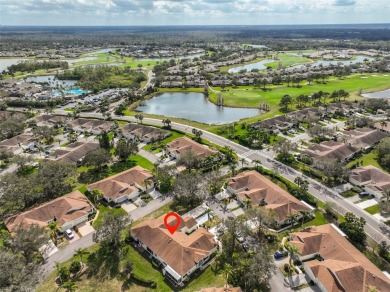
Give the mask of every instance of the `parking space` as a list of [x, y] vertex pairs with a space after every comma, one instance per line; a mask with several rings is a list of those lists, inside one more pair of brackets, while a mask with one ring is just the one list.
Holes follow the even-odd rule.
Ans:
[[80, 236], [77, 234], [79, 233], [77, 233], [72, 230], [73, 232], [74, 237], [71, 239], [69, 239], [69, 244], [70, 244], [78, 240], [79, 238], [80, 240]]
[[359, 208], [364, 209], [378, 204], [378, 201], [375, 199], [368, 199], [370, 200], [366, 200], [360, 203], [356, 204]]
[[89, 223], [91, 222], [85, 222], [76, 227], [78, 228], [78, 232], [82, 237], [94, 232], [95, 230], [91, 224]]
[[121, 203], [121, 207], [128, 213], [129, 213], [134, 210], [137, 209], [137, 206], [130, 202], [126, 202], [122, 204]]

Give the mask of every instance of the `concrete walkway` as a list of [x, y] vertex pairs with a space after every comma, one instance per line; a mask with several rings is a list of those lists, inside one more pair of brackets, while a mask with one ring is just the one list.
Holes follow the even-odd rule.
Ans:
[[368, 199], [370, 200], [367, 200], [357, 204], [356, 205], [362, 209], [364, 209], [378, 204], [377, 200], [373, 199]]

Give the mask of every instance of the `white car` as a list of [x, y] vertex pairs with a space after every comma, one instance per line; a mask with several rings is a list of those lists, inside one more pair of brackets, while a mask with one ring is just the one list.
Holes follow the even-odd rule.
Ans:
[[74, 237], [73, 231], [71, 229], [67, 229], [65, 232], [65, 236], [69, 239], [73, 239]]

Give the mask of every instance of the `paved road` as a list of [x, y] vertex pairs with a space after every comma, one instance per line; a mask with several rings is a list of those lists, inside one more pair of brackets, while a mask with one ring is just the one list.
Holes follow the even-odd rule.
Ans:
[[[364, 231], [376, 241], [387, 241], [390, 245], [390, 240], [380, 229], [381, 222], [349, 201], [345, 200], [329, 188], [309, 178], [306, 179], [309, 181], [309, 192], [322, 201], [329, 201], [335, 203], [335, 207], [342, 215], [349, 211], [364, 218], [367, 223]], [[252, 150], [215, 134], [200, 129], [203, 133], [202, 138], [220, 146], [230, 146], [240, 157], [244, 157], [249, 160], [260, 160], [263, 166], [270, 169], [275, 168], [274, 161], [263, 153], [259, 151]], [[277, 167], [281, 175], [293, 182], [297, 176], [302, 176], [302, 173], [283, 165], [279, 164]], [[189, 133], [192, 133], [193, 127], [174, 122], [172, 122], [170, 126], [174, 129]], [[161, 120], [152, 118], [144, 118], [143, 123], [162, 126]], [[136, 122], [136, 118], [129, 116], [115, 116], [114, 114], [113, 118], [121, 121]], [[82, 113], [82, 117], [104, 118], [101, 114], [93, 113]], [[66, 115], [67, 111], [57, 110], [54, 113], [62, 115]]]

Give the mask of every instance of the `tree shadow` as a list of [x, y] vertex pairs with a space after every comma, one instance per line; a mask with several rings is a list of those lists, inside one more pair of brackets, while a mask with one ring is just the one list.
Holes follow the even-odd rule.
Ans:
[[105, 245], [103, 245], [95, 252], [91, 254], [88, 258], [88, 272], [87, 277], [94, 277], [102, 281], [112, 278], [117, 277], [119, 273], [120, 255], [119, 249], [115, 249], [112, 247]]

